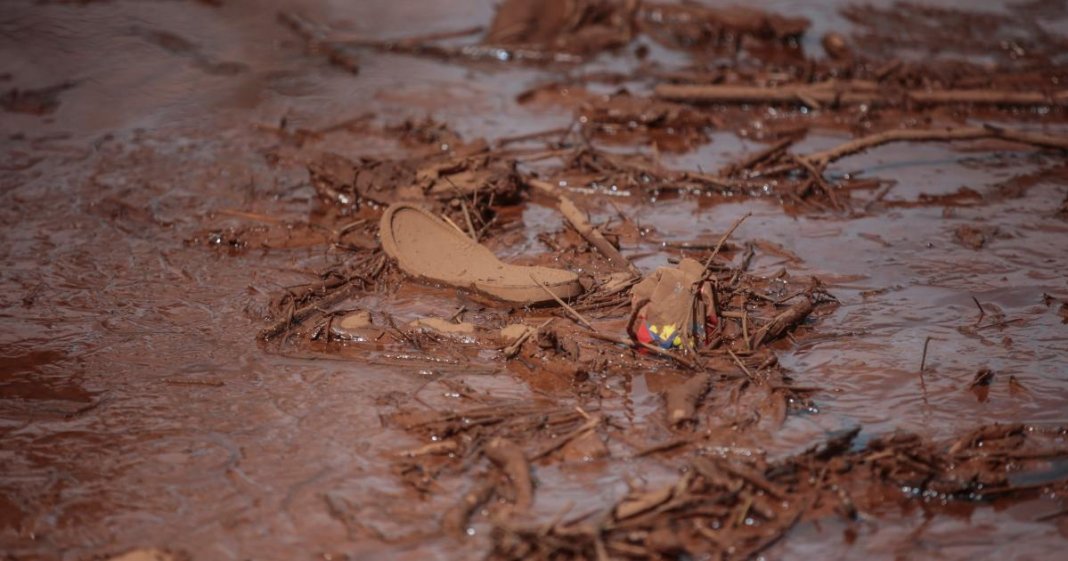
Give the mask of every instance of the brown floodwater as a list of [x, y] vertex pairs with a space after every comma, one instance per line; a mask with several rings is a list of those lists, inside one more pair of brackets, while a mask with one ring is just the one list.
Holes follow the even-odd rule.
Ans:
[[[494, 397], [528, 401], [554, 392], [553, 384], [489, 359], [458, 365], [389, 353], [285, 353], [256, 341], [268, 321], [270, 297], [282, 288], [307, 282], [338, 256], [320, 244], [294, 242], [231, 252], [204, 242], [207, 233], [264, 220], [305, 222], [322, 212], [296, 148], [290, 166], [269, 161], [280, 142], [272, 127], [317, 129], [370, 113], [385, 122], [433, 117], [468, 138], [498, 138], [570, 125], [571, 111], [548, 104], [517, 104], [516, 95], [563, 75], [565, 70], [483, 63], [471, 65], [367, 50], [355, 76], [305, 51], [304, 44], [276, 20], [278, 10], [295, 10], [355, 37], [388, 38], [483, 25], [494, 16], [492, 0], [223, 2], [7, 2], [0, 14], [0, 89], [36, 89], [70, 83], [37, 112], [0, 112], [0, 550], [9, 559], [97, 559], [140, 547], [162, 547], [202, 559], [470, 559], [488, 551], [488, 522], [475, 523], [466, 540], [440, 535], [437, 517], [467, 485], [462, 478], [444, 480], [438, 494], [416, 495], [393, 470], [396, 453], [423, 443], [383, 419], [404, 408], [455, 406], [463, 396], [433, 382], [446, 374]], [[666, 263], [660, 242], [714, 239], [747, 210], [753, 213], [733, 237], [778, 245], [783, 253], [756, 252], [751, 274], [817, 275], [841, 302], [793, 346], [780, 347], [780, 360], [799, 385], [819, 387], [808, 410], [788, 416], [781, 427], [738, 436], [723, 447], [759, 447], [774, 457], [796, 453], [837, 432], [862, 426], [862, 439], [900, 429], [943, 440], [986, 423], [1068, 424], [1068, 284], [1068, 222], [1057, 215], [1068, 188], [1063, 156], [1026, 150], [960, 149], [944, 144], [894, 144], [836, 162], [828, 171], [896, 179], [877, 212], [851, 215], [789, 213], [774, 198], [589, 197], [595, 223], [622, 211], [656, 236], [622, 245], [644, 272]], [[1057, 495], [1040, 493], [1025, 501], [944, 504], [944, 499], [890, 502], [851, 525], [831, 519], [802, 524], [764, 554], [770, 558], [1060, 558], [1068, 538], [1066, 519], [1037, 520], [1064, 507]], [[535, 465], [539, 487], [533, 515], [548, 518], [574, 502], [584, 509], [611, 506], [635, 482], [670, 482], [679, 472], [671, 457], [630, 457], [612, 444], [613, 459]], [[660, 392], [673, 376], [653, 369], [600, 380], [610, 395], [600, 407], [633, 436], [659, 434]], [[455, 291], [406, 285], [393, 294], [367, 296], [360, 307], [388, 307], [400, 321], [457, 309]], [[715, 170], [761, 145], [718, 131], [709, 142], [686, 154], [663, 155], [666, 164]], [[850, 29], [835, 1], [750, 3], [814, 22], [802, 46], [815, 50], [823, 31]], [[520, 213], [526, 232], [517, 242], [493, 247], [506, 260], [547, 252], [536, 235], [564, 227], [554, 210], [532, 201]], [[318, 138], [317, 148], [363, 155], [394, 155], [400, 148], [388, 139], [340, 131]], [[998, 227], [980, 250], [963, 246], [954, 235], [960, 226]], [[985, 196], [959, 204], [915, 204], [963, 187]], [[843, 132], [811, 133], [796, 149], [822, 149], [847, 139]], [[981, 367], [997, 373], [983, 400], [967, 388]], [[595, 59], [589, 71], [631, 68], [624, 56]], [[976, 330], [976, 299], [999, 324]], [[1015, 177], [1043, 171], [1017, 193], [1002, 188]], [[924, 379], [918, 375], [926, 341]], [[1045, 25], [1064, 30], [1064, 18]], [[1068, 464], [1050, 468], [1064, 477]]]

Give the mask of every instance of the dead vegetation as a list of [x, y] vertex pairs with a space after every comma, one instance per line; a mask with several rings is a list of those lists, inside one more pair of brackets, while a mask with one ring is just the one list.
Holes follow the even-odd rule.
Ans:
[[[914, 500], [989, 500], [1001, 496], [1024, 495], [1048, 487], [1052, 484], [1013, 484], [1012, 475], [1042, 466], [1042, 460], [1068, 455], [1061, 430], [1038, 431], [1023, 425], [987, 425], [949, 443], [933, 443], [911, 433], [896, 433], [875, 438], [859, 449], [855, 443], [859, 427], [801, 453], [775, 462], [760, 458], [698, 456], [691, 458], [676, 481], [657, 487], [632, 491], [608, 509], [547, 522], [522, 522], [507, 518], [495, 521], [492, 559], [597, 559], [620, 558], [664, 559], [705, 556], [721, 559], [751, 559], [782, 538], [798, 523], [834, 515], [852, 523], [868, 513], [875, 488]], [[1053, 486], [1063, 494], [1063, 482]]]

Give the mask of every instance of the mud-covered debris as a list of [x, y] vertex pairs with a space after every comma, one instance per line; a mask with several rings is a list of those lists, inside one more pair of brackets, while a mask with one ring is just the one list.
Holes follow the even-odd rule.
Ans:
[[852, 53], [846, 40], [843, 36], [835, 32], [827, 32], [821, 39], [821, 45], [829, 57], [835, 60], [842, 61], [846, 61], [852, 58]]
[[753, 8], [739, 7], [714, 8], [695, 3], [641, 2], [639, 13], [639, 23], [642, 31], [666, 46], [689, 49], [711, 49], [722, 48], [735, 49], [746, 40], [789, 44], [799, 39], [809, 26], [808, 20], [801, 18], [790, 18]]
[[996, 234], [998, 228], [991, 226], [985, 226], [979, 227], [968, 225], [962, 225], [954, 230], [954, 235], [957, 241], [962, 245], [971, 249], [976, 250], [980, 249], [985, 246], [992, 236]]
[[167, 550], [154, 548], [138, 548], [110, 558], [106, 561], [185, 561], [189, 559], [187, 555], [180, 553], [175, 553]]
[[477, 327], [474, 323], [464, 322], [454, 323], [446, 319], [440, 318], [428, 317], [414, 320], [409, 324], [410, 327], [422, 330], [428, 330], [434, 333], [451, 337], [473, 338], [477, 331]]
[[[654, 484], [649, 490], [634, 490], [599, 515], [584, 513], [578, 518], [529, 523], [497, 521], [493, 534], [493, 559], [572, 560], [611, 557], [656, 558], [667, 544], [675, 556], [750, 559], [784, 536], [800, 521], [840, 515], [851, 521], [875, 509], [885, 508], [887, 493], [905, 509], [909, 503], [936, 497], [944, 501], [973, 501], [1032, 493], [1051, 486], [1064, 490], [1063, 473], [1054, 483], [1030, 484], [1012, 478], [1009, 474], [1050, 474], [1047, 459], [1068, 457], [1056, 429], [1037, 430], [1021, 425], [985, 425], [950, 443], [936, 443], [911, 433], [893, 433], [873, 438], [862, 450], [852, 444], [859, 431], [853, 430], [826, 444], [771, 463], [761, 457], [693, 458], [684, 473], [675, 482]], [[583, 520], [593, 520], [592, 526], [583, 526]]]
[[518, 355], [520, 350], [527, 341], [532, 339], [538, 333], [539, 328], [529, 326], [522, 324], [514, 324], [503, 327], [499, 332], [498, 337], [499, 341], [503, 346], [501, 350], [504, 356], [509, 359]]
[[361, 310], [352, 312], [341, 317], [337, 323], [337, 327], [348, 330], [365, 328], [373, 325], [371, 314], [365, 310]]
[[471, 488], [462, 495], [455, 505], [449, 508], [442, 517], [442, 529], [447, 533], [457, 537], [465, 535], [470, 520], [475, 511], [491, 499], [496, 489], [495, 483], [491, 478], [474, 482]]
[[766, 324], [756, 331], [752, 339], [751, 346], [755, 348], [769, 341], [776, 339], [781, 336], [788, 330], [800, 324], [811, 314], [815, 307], [815, 303], [812, 295], [804, 294], [799, 297], [796, 302], [776, 316]]
[[584, 424], [588, 419], [573, 408], [556, 403], [513, 401], [501, 400], [472, 408], [443, 411], [400, 411], [389, 416], [390, 421], [401, 428], [435, 441], [456, 437], [465, 449], [460, 451], [466, 453], [469, 446], [478, 451], [487, 442], [482, 439], [467, 439], [466, 435], [500, 436], [514, 442], [521, 442], [527, 445], [537, 445], [539, 440], [549, 439], [550, 435], [539, 431], [550, 427], [557, 433], [566, 433]]
[[608, 296], [623, 292], [639, 281], [633, 274], [621, 272], [616, 272], [600, 279], [598, 284], [594, 290], [603, 296]]
[[711, 376], [706, 372], [699, 372], [683, 383], [672, 386], [665, 393], [665, 406], [667, 413], [667, 419], [670, 424], [677, 425], [692, 420], [695, 414], [698, 404], [711, 389]]
[[976, 373], [973, 379], [969, 385], [969, 390], [975, 395], [979, 402], [986, 402], [989, 397], [990, 387], [994, 380], [995, 376], [995, 372], [989, 368], [984, 367], [979, 369]]
[[503, 437], [494, 437], [483, 449], [485, 454], [503, 473], [510, 483], [510, 491], [508, 495], [511, 499], [517, 512], [524, 512], [532, 506], [534, 489], [530, 465], [522, 449], [515, 443]]
[[503, 345], [508, 346], [528, 337], [536, 330], [532, 327], [524, 324], [510, 324], [500, 329], [498, 333], [498, 341]]
[[277, 16], [280, 23], [289, 28], [304, 40], [309, 51], [316, 51], [322, 53], [330, 63], [354, 75], [359, 75], [360, 60], [357, 54], [348, 46], [329, 41], [327, 36], [320, 27], [309, 20], [294, 13], [282, 12]]
[[74, 87], [78, 84], [70, 81], [51, 86], [34, 89], [11, 89], [0, 96], [0, 108], [7, 112], [37, 115], [45, 115], [53, 113], [60, 106], [59, 94]]
[[499, 7], [483, 41], [486, 45], [523, 46], [544, 50], [589, 54], [623, 46], [630, 42], [634, 34], [632, 15], [637, 2], [624, 2], [613, 0], [505, 0]]
[[584, 129], [591, 137], [608, 142], [625, 144], [641, 141], [650, 143], [665, 151], [683, 152], [693, 147], [707, 142], [711, 131], [722, 126], [722, 121], [710, 113], [696, 110], [691, 106], [652, 99], [637, 97], [624, 93], [602, 98], [596, 98], [578, 107], [578, 119]]
[[358, 340], [363, 340], [372, 338], [380, 332], [374, 325], [372, 316], [370, 312], [366, 310], [355, 310], [333, 318], [330, 324], [330, 330], [331, 336], [339, 339]]
[[[973, 56], [989, 57], [999, 65], [1025, 66], [1049, 61], [1062, 53], [1066, 38], [1062, 35], [1036, 24], [1036, 20], [1050, 15], [1038, 16], [1030, 13], [1033, 3], [1021, 2], [1007, 4], [1004, 12], [977, 11], [959, 7], [942, 7], [907, 1], [897, 1], [890, 5], [881, 6], [859, 3], [846, 5], [841, 11], [842, 15], [858, 27], [853, 39], [869, 56], [884, 56], [889, 51], [905, 48], [924, 56], [958, 59]], [[1058, 6], [1058, 10], [1063, 18], [1063, 4], [1052, 2]]]
[[602, 436], [593, 430], [587, 430], [571, 439], [559, 449], [559, 453], [562, 460], [566, 462], [585, 462], [599, 460], [610, 456], [611, 454]]
[[640, 342], [668, 349], [676, 348], [691, 349], [707, 340], [710, 332], [715, 329], [718, 321], [713, 306], [711, 290], [704, 276], [705, 267], [694, 259], [685, 258], [675, 267], [662, 267], [636, 285], [632, 291], [633, 337]]
[[618, 248], [610, 242], [600, 230], [591, 224], [585, 212], [579, 209], [572, 199], [551, 183], [535, 179], [527, 179], [526, 183], [532, 187], [558, 200], [558, 209], [566, 221], [608, 261], [610, 266], [616, 269], [625, 269], [630, 272], [632, 276], [638, 276], [637, 270], [634, 266], [626, 257], [622, 255]]
[[463, 197], [470, 199], [477, 193], [487, 202], [492, 196], [499, 204], [515, 200], [519, 186], [512, 161], [478, 154], [422, 157], [403, 159], [382, 159], [365, 157], [354, 161], [336, 154], [324, 153], [307, 165], [312, 183], [322, 199], [343, 206], [358, 205], [361, 200], [381, 204], [389, 204], [402, 201], [415, 202], [445, 201]]
[[579, 347], [577, 341], [568, 333], [559, 328], [555, 328], [551, 326], [538, 332], [538, 345], [543, 349], [551, 351], [571, 360], [578, 361], [580, 354]]
[[615, 520], [620, 521], [628, 519], [651, 510], [669, 501], [674, 496], [676, 485], [668, 485], [652, 491], [644, 492], [632, 492], [622, 499], [615, 507], [612, 514]]
[[1009, 395], [1015, 397], [1029, 395], [1030, 391], [1019, 380], [1015, 375], [1010, 375], [1008, 381]]

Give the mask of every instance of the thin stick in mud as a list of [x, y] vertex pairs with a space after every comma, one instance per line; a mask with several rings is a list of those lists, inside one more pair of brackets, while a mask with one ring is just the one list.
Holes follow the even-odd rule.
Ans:
[[294, 310], [284, 318], [276, 322], [259, 333], [259, 340], [268, 341], [298, 326], [311, 317], [324, 313], [329, 308], [341, 302], [354, 295], [364, 287], [360, 279], [352, 279], [328, 295], [318, 300], [300, 308]]
[[819, 169], [830, 163], [849, 155], [889, 143], [906, 141], [911, 142], [948, 141], [990, 139], [998, 139], [1012, 141], [1039, 147], [1068, 150], [1068, 136], [1056, 136], [1008, 129], [989, 125], [980, 127], [954, 127], [942, 129], [895, 129], [877, 133], [848, 141], [830, 149], [810, 154], [804, 157]]
[[550, 183], [535, 179], [526, 179], [527, 184], [549, 195], [558, 201], [558, 208], [562, 215], [575, 230], [601, 253], [612, 265], [624, 267], [633, 274], [638, 275], [636, 267], [625, 257], [605, 238], [601, 232], [592, 226], [581, 210], [575, 205], [573, 201], [557, 188]]
[[710, 268], [713, 261], [725, 243], [737, 228], [748, 218], [752, 216], [752, 212], [747, 212], [747, 213], [739, 217], [721, 237], [717, 242], [712, 252], [707, 259], [705, 263], [705, 268], [706, 272]]
[[560, 305], [579, 323], [592, 331], [597, 332], [597, 330], [586, 318], [549, 289], [545, 284], [532, 275], [530, 275], [530, 279], [537, 284]]
[[985, 316], [985, 311], [983, 307], [976, 297], [972, 296], [971, 298], [976, 305], [979, 311], [979, 315], [973, 325], [977, 326], [980, 324], [982, 320]]
[[1068, 106], [1068, 90], [1057, 91], [1048, 95], [1040, 92], [1026, 92], [986, 89], [913, 90], [886, 93], [871, 87], [875, 84], [855, 82], [851, 83], [823, 82], [815, 84], [795, 84], [767, 86], [685, 84], [658, 84], [654, 91], [655, 96], [664, 100], [695, 103], [797, 103], [817, 109], [824, 105], [902, 105], [907, 101], [928, 105], [974, 104], [1030, 106]]

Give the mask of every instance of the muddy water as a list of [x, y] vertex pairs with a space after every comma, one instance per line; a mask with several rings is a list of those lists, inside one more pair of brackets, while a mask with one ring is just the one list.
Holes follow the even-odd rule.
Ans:
[[[9, 3], [0, 17], [1, 87], [31, 89], [72, 81], [49, 114], [1, 113], [0, 264], [0, 550], [18, 559], [86, 559], [150, 545], [182, 550], [195, 559], [464, 559], [486, 550], [484, 526], [466, 543], [438, 536], [435, 517], [461, 489], [419, 498], [391, 472], [392, 453], [420, 443], [381, 421], [381, 413], [421, 401], [442, 406], [460, 398], [427, 381], [455, 367], [390, 357], [285, 357], [255, 343], [271, 292], [304, 282], [339, 257], [321, 247], [230, 252], [201, 243], [203, 231], [246, 224], [230, 211], [301, 221], [316, 213], [315, 196], [299, 166], [268, 167], [264, 155], [279, 139], [266, 129], [284, 119], [292, 127], [317, 128], [370, 112], [392, 120], [431, 115], [470, 137], [493, 138], [569, 125], [568, 111], [514, 103], [518, 92], [554, 76], [554, 72], [501, 66], [466, 66], [397, 55], [364, 53], [359, 76], [351, 76], [311, 55], [275, 19], [276, 10], [294, 8], [360, 37], [392, 37], [478, 25], [492, 18], [493, 2], [457, 1], [410, 4], [398, 2], [225, 2], [220, 8], [193, 2], [103, 2], [84, 5]], [[864, 172], [898, 180], [880, 210], [855, 218], [791, 216], [771, 199], [718, 203], [690, 198], [619, 202], [660, 240], [690, 240], [719, 234], [745, 209], [754, 213], [735, 236], [779, 244], [799, 260], [758, 252], [753, 271], [770, 274], [783, 267], [821, 277], [843, 303], [813, 335], [781, 357], [801, 385], [820, 387], [814, 412], [790, 416], [781, 430], [755, 436], [773, 455], [796, 451], [831, 432], [862, 424], [867, 436], [902, 428], [933, 437], [950, 436], [981, 422], [1014, 421], [1051, 425], [1067, 423], [1068, 325], [1043, 294], [1068, 301], [1068, 224], [1053, 216], [1067, 190], [1064, 174], [1042, 178], [1018, 197], [998, 197], [974, 206], [911, 206], [924, 195], [950, 194], [962, 186], [990, 195], [1006, 180], [1056, 163], [1028, 153], [961, 152], [946, 147], [897, 145], [844, 160], [833, 172]], [[1033, 519], [1059, 508], [1057, 501], [1041, 497], [1023, 504], [889, 507], [856, 528], [834, 522], [803, 525], [769, 554], [774, 557], [1055, 557], [1064, 546], [1064, 526]], [[671, 461], [647, 460], [544, 466], [536, 510], [551, 514], [570, 502], [605, 506], [627, 491], [628, 481], [667, 479], [677, 472]], [[642, 430], [644, 418], [657, 415], [664, 374], [637, 372], [629, 379], [603, 382], [621, 396], [603, 409]], [[471, 387], [525, 400], [553, 389], [489, 363], [462, 374]], [[402, 319], [456, 308], [451, 291], [404, 288], [389, 301]], [[810, 43], [824, 30], [846, 25], [830, 3], [771, 2], [767, 8], [814, 19]], [[754, 146], [719, 134], [693, 157], [714, 169]], [[333, 151], [383, 155], [397, 148], [379, 139], [337, 133], [327, 140]], [[1000, 231], [980, 250], [964, 248], [953, 234], [962, 225], [996, 225]], [[558, 217], [543, 207], [529, 204], [522, 216], [532, 232], [559, 229]], [[653, 241], [624, 247], [647, 270], [663, 263]], [[966, 387], [981, 366], [997, 372], [985, 402]], [[994, 319], [1007, 323], [976, 331], [975, 297]], [[499, 253], [513, 256], [544, 251], [530, 232], [526, 243]], [[813, 147], [829, 146], [840, 138], [815, 136], [806, 141]], [[629, 63], [606, 56], [594, 67], [617, 68]], [[918, 368], [929, 337], [923, 380]], [[596, 219], [615, 212], [604, 203]], [[1013, 375], [1024, 391], [1010, 389]]]

